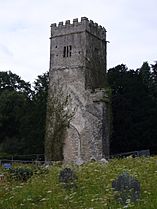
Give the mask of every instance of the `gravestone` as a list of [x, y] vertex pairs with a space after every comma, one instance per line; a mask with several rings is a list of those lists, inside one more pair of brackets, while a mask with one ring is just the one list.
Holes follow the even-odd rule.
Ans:
[[140, 196], [140, 184], [134, 177], [130, 176], [127, 172], [124, 172], [120, 175], [119, 175], [117, 179], [112, 182], [112, 187], [117, 193], [116, 197], [119, 202], [123, 204], [127, 204], [128, 200], [131, 202], [134, 202], [138, 200]]
[[75, 174], [71, 168], [64, 168], [64, 169], [60, 171], [59, 178], [59, 183], [60, 181], [63, 185], [65, 189], [76, 188], [76, 180], [77, 178]]

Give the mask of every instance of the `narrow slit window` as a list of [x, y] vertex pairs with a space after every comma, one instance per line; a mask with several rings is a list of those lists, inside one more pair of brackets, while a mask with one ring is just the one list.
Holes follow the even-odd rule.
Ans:
[[72, 46], [70, 44], [69, 49], [69, 56], [71, 57]]
[[70, 45], [68, 46], [64, 46], [63, 51], [63, 57], [71, 57], [72, 53], [72, 46]]
[[67, 55], [66, 53], [67, 56], [66, 57], [70, 56], [69, 55], [69, 47], [68, 46], [66, 47], [67, 51]]
[[66, 46], [64, 46], [63, 55], [63, 57], [66, 57]]

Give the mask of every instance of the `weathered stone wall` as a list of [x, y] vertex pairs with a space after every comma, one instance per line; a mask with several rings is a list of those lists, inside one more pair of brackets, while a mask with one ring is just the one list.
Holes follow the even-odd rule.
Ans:
[[68, 108], [75, 109], [75, 113], [66, 132], [64, 140], [63, 155], [65, 161], [76, 161], [80, 159], [87, 161], [94, 157], [97, 161], [103, 157], [108, 157], [109, 153], [109, 141], [107, 109], [107, 98], [104, 88], [106, 67], [106, 30], [92, 21], [90, 21], [86, 18], [81, 18], [81, 23], [76, 19], [74, 19], [72, 24], [67, 20], [64, 26], [62, 21], [57, 27], [56, 23], [51, 25], [51, 31], [50, 62], [50, 84], [49, 97], [51, 94], [51, 85], [62, 85], [65, 94], [69, 94], [71, 98], [70, 103]]

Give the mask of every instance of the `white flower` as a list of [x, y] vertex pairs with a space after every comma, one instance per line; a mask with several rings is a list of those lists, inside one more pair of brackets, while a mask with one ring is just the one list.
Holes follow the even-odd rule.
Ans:
[[52, 191], [50, 190], [48, 191], [46, 192], [48, 193], [52, 193]]

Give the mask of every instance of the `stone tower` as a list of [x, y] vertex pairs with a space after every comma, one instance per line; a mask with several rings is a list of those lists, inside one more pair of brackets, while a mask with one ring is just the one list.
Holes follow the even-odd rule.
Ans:
[[[64, 24], [60, 21], [58, 25], [54, 24], [51, 25], [50, 65], [49, 78], [50, 76], [49, 96], [51, 96], [51, 88], [53, 84], [58, 85], [58, 81], [63, 87], [65, 94], [69, 94], [71, 98], [71, 108], [76, 110], [64, 137], [63, 153], [64, 161], [73, 162], [80, 160], [88, 161], [92, 158], [99, 160], [104, 157], [108, 159], [109, 153], [109, 118], [108, 103], [109, 101], [105, 89], [106, 58], [106, 30], [102, 27], [85, 17], [82, 17], [80, 22], [76, 19], [74, 19], [72, 24], [68, 19]], [[47, 132], [51, 131], [50, 125]], [[46, 159], [51, 160], [48, 155]]]

